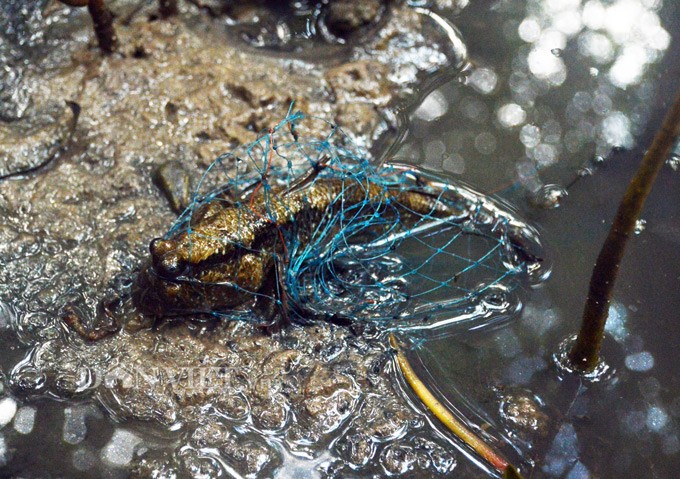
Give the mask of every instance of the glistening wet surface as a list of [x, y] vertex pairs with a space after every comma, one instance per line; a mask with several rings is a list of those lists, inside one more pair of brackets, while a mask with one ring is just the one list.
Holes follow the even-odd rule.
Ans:
[[[678, 205], [671, 200], [680, 180], [670, 164], [664, 169], [643, 216], [647, 223], [631, 243], [620, 278], [605, 355], [611, 374], [592, 384], [558, 373], [551, 360], [563, 339], [576, 330], [590, 269], [618, 199], [678, 85], [677, 6], [670, 2], [630, 0], [591, 2], [478, 2], [460, 9], [457, 15], [441, 12], [460, 28], [472, 65], [467, 73], [428, 94], [425, 71], [442, 66], [448, 45], [443, 38], [420, 40], [408, 27], [383, 25], [382, 46], [403, 47], [406, 57], [362, 47], [347, 55], [359, 63], [327, 70], [270, 56], [220, 52], [208, 19], [146, 23], [144, 15], [119, 33], [129, 56], [99, 62], [87, 29], [74, 26], [86, 18], [64, 8], [46, 17], [55, 36], [41, 29], [41, 5], [21, 13], [34, 22], [18, 28], [20, 41], [10, 43], [7, 82], [21, 86], [2, 98], [6, 134], [24, 138], [20, 123], [43, 111], [60, 120], [48, 103], [62, 98], [77, 101], [83, 108], [71, 147], [43, 172], [2, 182], [2, 281], [1, 304], [3, 397], [0, 401], [0, 460], [4, 475], [110, 477], [165, 475], [320, 477], [369, 477], [387, 474], [403, 477], [479, 477], [480, 471], [401, 384], [379, 329], [369, 328], [359, 336], [345, 327], [322, 323], [309, 327], [295, 326], [278, 336], [263, 336], [246, 323], [178, 324], [118, 336], [95, 345], [84, 345], [57, 320], [60, 306], [73, 301], [91, 317], [97, 302], [125, 286], [142, 262], [148, 241], [166, 230], [175, 217], [150, 179], [153, 166], [178, 157], [198, 173], [216, 157], [284, 116], [293, 97], [308, 111], [340, 123], [366, 143], [393, 117], [382, 110], [420, 69], [425, 98], [410, 110], [397, 156], [441, 174], [460, 178], [484, 192], [498, 191], [539, 227], [553, 271], [543, 286], [516, 292], [523, 309], [501, 316], [491, 326], [470, 330], [469, 324], [401, 334], [415, 345], [408, 355], [426, 382], [475, 423], [500, 440], [501, 449], [534, 477], [669, 477], [678, 463], [678, 389], [673, 349], [678, 298]], [[436, 18], [405, 9], [402, 15], [429, 35], [442, 34]], [[44, 157], [55, 134], [42, 128], [23, 148]], [[206, 369], [220, 377], [219, 387], [194, 387]], [[134, 58], [137, 37], [150, 59]], [[241, 71], [253, 57], [264, 70]], [[5, 165], [8, 170], [27, 166], [11, 157]], [[582, 168], [593, 172], [569, 187]], [[385, 67], [361, 61], [388, 58]]]

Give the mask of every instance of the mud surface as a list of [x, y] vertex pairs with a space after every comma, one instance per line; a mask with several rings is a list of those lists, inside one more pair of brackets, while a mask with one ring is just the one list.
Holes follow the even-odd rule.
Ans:
[[[356, 332], [325, 323], [291, 327], [271, 336], [246, 323], [165, 322], [155, 329], [121, 333], [95, 344], [85, 344], [63, 325], [58, 317], [64, 305], [73, 304], [93, 322], [100, 301], [113, 297], [131, 281], [147, 253], [148, 241], [165, 232], [175, 215], [152, 179], [154, 169], [170, 160], [180, 161], [185, 169], [196, 176], [218, 155], [248, 141], [284, 117], [293, 99], [295, 107], [346, 126], [360, 144], [369, 145], [396, 125], [386, 109], [423, 73], [448, 65], [447, 39], [423, 36], [425, 18], [398, 3], [364, 10], [337, 22], [342, 33], [370, 22], [366, 15], [381, 14], [380, 29], [368, 40], [339, 47], [333, 61], [311, 62], [309, 47], [300, 58], [286, 58], [234, 41], [220, 20], [185, 4], [179, 17], [156, 21], [151, 6], [135, 14], [127, 25], [117, 24], [120, 51], [105, 58], [96, 50], [86, 13], [51, 4], [26, 2], [20, 7], [5, 5], [2, 82], [0, 101], [0, 175], [10, 176], [0, 183], [0, 325], [26, 353], [24, 361], [2, 360], [7, 385], [18, 399], [27, 401], [46, 396], [69, 400], [96, 399], [114, 419], [132, 430], [118, 429], [113, 436], [130, 447], [129, 452], [104, 448], [99, 460], [75, 462], [82, 473], [93, 475], [131, 470], [136, 477], [217, 476], [229, 472], [246, 476], [291, 475], [297, 460], [326, 477], [383, 473], [447, 476], [457, 463], [454, 451], [404, 399], [392, 370], [384, 339], [378, 331]], [[110, 2], [121, 19], [132, 12], [132, 3]], [[65, 101], [79, 105], [81, 111], [74, 128], [75, 112]]]

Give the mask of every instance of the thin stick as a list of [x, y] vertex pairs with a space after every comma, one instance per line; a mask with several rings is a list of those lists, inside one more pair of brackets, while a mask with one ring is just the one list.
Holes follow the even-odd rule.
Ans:
[[659, 172], [666, 160], [675, 140], [680, 134], [680, 90], [674, 104], [668, 112], [660, 129], [655, 136], [651, 146], [644, 156], [639, 168], [629, 185], [617, 212], [612, 226], [599, 254], [591, 277], [588, 296], [585, 304], [581, 328], [576, 341], [568, 355], [568, 359], [574, 369], [584, 373], [592, 372], [599, 364], [599, 354], [604, 334], [604, 330], [616, 278], [628, 239], [634, 231], [636, 223], [648, 195]]
[[451, 431], [480, 456], [502, 474], [510, 474], [509, 477], [520, 477], [511, 475], [517, 473], [513, 466], [497, 452], [463, 424], [444, 406], [440, 403], [417, 376], [400, 347], [395, 336], [390, 334], [389, 339], [391, 347], [396, 351], [397, 362], [406, 381], [429, 410]]
[[116, 49], [117, 43], [117, 38], [113, 24], [113, 15], [109, 9], [105, 5], [104, 0], [59, 0], [65, 4], [74, 7], [80, 7], [87, 6], [89, 12], [94, 24], [94, 28], [101, 51], [105, 54], [110, 54]]
[[88, 10], [94, 22], [94, 28], [98, 41], [99, 46], [104, 54], [110, 54], [116, 49], [117, 43], [117, 38], [113, 24], [113, 15], [109, 9], [105, 5], [103, 0], [90, 0], [88, 4]]

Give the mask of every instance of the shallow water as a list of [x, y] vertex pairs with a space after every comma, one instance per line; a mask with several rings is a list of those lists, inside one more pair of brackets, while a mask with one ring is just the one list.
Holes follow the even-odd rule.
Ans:
[[[679, 7], [670, 1], [542, 2], [529, 0], [525, 2], [473, 2], [452, 19], [462, 33], [472, 65], [469, 74], [440, 86], [409, 112], [408, 130], [399, 148], [398, 157], [460, 178], [484, 192], [496, 192], [539, 226], [553, 268], [550, 278], [539, 286], [519, 292], [524, 309], [490, 327], [469, 332], [465, 326], [413, 334], [417, 344], [408, 354], [421, 373], [453, 406], [478, 423], [490, 423], [492, 433], [507, 438], [502, 450], [523, 466], [535, 464], [532, 477], [670, 477], [680, 462], [679, 418], [680, 396], [673, 346], [680, 331], [675, 325], [678, 308], [680, 206], [672, 199], [680, 186], [678, 174], [669, 166], [664, 169], [644, 212], [645, 228], [630, 243], [618, 284], [611, 333], [604, 354], [612, 374], [593, 384], [559, 374], [551, 361], [562, 340], [577, 329], [590, 269], [624, 187], [679, 84], [680, 51], [676, 39], [680, 34]], [[0, 431], [0, 461], [5, 475], [92, 475], [94, 470], [104, 477], [126, 477], [125, 465], [146, 447], [166, 452], [183, 443], [179, 433], [118, 417], [112, 420], [90, 402], [5, 398], [0, 405], [0, 419], [8, 418]], [[428, 477], [432, 474], [414, 466], [414, 439], [385, 447], [374, 470], [355, 473], [359, 477], [386, 471], [389, 460], [406, 475]], [[7, 375], [27, 351], [17, 344], [15, 331], [8, 328], [14, 311], [4, 303], [0, 315], [3, 352], [0, 365]], [[294, 456], [279, 442], [275, 446], [279, 459], [272, 461], [281, 477], [296, 477], [300, 470], [309, 472], [329, 459], [317, 451], [312, 462]], [[571, 186], [557, 209], [545, 209], [544, 184], [566, 188], [585, 166], [594, 172]], [[511, 406], [520, 397], [538, 408], [534, 423], [521, 425], [513, 421]], [[464, 456], [438, 451], [442, 471], [455, 456], [461, 478], [479, 474]], [[243, 436], [261, 446], [263, 457], [272, 453], [252, 431]], [[363, 443], [352, 440], [334, 446], [344, 452]], [[449, 443], [445, 432], [441, 434], [438, 445]], [[613, 9], [602, 15], [603, 4]], [[439, 428], [433, 420], [427, 427]]]
[[[460, 396], [475, 397], [462, 408], [472, 414], [476, 411], [501, 430], [535, 462], [534, 477], [671, 477], [680, 465], [677, 413], [680, 394], [674, 348], [679, 333], [674, 314], [680, 305], [678, 292], [680, 208], [676, 200], [680, 179], [670, 163], [663, 169], [642, 215], [644, 227], [630, 242], [617, 284], [604, 357], [611, 373], [594, 384], [558, 373], [551, 358], [565, 337], [577, 330], [590, 272], [621, 195], [679, 86], [678, 5], [673, 2], [526, 2], [474, 2], [456, 19], [475, 67], [463, 85], [452, 82], [431, 94], [417, 110], [401, 155], [422, 158], [432, 169], [447, 171], [487, 191], [497, 191], [535, 221], [550, 251], [553, 270], [548, 281], [527, 292], [520, 317], [498, 330], [456, 333], [453, 338], [435, 338], [413, 353], [433, 382], [459, 408]], [[515, 394], [534, 397], [547, 417], [545, 435], [523, 431], [503, 411], [503, 397]], [[559, 208], [541, 210], [540, 205], [554, 205], [554, 197], [546, 202], [545, 192], [560, 192]], [[586, 167], [588, 174], [573, 182]]]

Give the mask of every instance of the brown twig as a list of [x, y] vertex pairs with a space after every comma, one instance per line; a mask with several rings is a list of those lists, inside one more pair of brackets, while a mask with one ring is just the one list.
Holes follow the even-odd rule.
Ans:
[[94, 29], [98, 41], [99, 47], [104, 54], [111, 54], [117, 48], [117, 38], [113, 24], [113, 15], [109, 9], [105, 5], [104, 0], [58, 0], [65, 4], [74, 7], [82, 7], [87, 6], [89, 12], [94, 24]]
[[675, 101], [665, 118], [660, 129], [655, 136], [651, 146], [644, 156], [639, 168], [629, 185], [598, 257], [591, 277], [588, 295], [584, 309], [581, 328], [576, 341], [568, 355], [571, 368], [584, 373], [592, 372], [597, 366], [612, 294], [616, 278], [628, 239], [634, 231], [637, 220], [658, 173], [665, 162], [675, 140], [680, 134], [680, 90]]
[[97, 328], [91, 329], [86, 326], [82, 317], [71, 305], [65, 307], [62, 313], [62, 318], [63, 322], [79, 335], [83, 339], [90, 342], [95, 342], [112, 335], [120, 330], [120, 325], [114, 317], [110, 307], [104, 305], [103, 310], [104, 315], [110, 320], [111, 324], [104, 328]]

